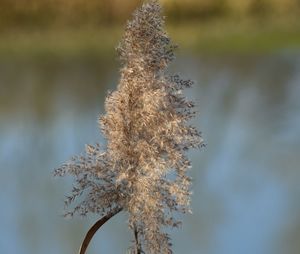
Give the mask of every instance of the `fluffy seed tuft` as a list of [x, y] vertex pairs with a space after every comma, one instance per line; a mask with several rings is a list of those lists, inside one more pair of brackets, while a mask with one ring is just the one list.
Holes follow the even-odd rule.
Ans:
[[104, 215], [116, 208], [122, 208], [129, 216], [129, 227], [135, 231], [141, 249], [150, 254], [172, 253], [170, 239], [164, 231], [166, 227], [178, 227], [181, 223], [174, 218], [176, 213], [185, 213], [190, 211], [190, 179], [187, 175], [187, 170], [192, 166], [185, 153], [191, 148], [199, 148], [203, 143], [200, 133], [188, 121], [195, 116], [194, 103], [185, 99], [182, 89], [192, 87], [193, 81], [181, 79], [179, 75], [167, 75], [167, 68], [170, 62], [174, 60], [174, 46], [164, 30], [164, 20], [161, 14], [161, 7], [157, 1], [149, 1], [133, 14], [133, 19], [127, 23], [124, 36], [117, 50], [122, 63], [121, 76], [117, 90], [108, 95], [105, 102], [106, 114], [100, 117], [99, 121], [101, 130], [107, 141], [107, 147], [102, 150], [99, 145], [87, 145], [84, 156], [79, 156], [64, 164], [55, 171], [56, 175], [63, 176], [69, 174], [75, 177], [75, 184], [71, 194], [66, 200], [65, 206], [69, 207], [79, 196], [81, 201], [66, 215], [94, 213]]

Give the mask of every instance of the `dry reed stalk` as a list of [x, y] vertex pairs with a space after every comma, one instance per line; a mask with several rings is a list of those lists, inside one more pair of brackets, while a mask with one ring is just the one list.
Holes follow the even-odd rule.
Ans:
[[[82, 201], [78, 204], [67, 214], [71, 216], [75, 213], [85, 216], [89, 212], [98, 214], [107, 218], [115, 211], [122, 210], [128, 214], [130, 227], [134, 233], [135, 243], [131, 250], [132, 253], [168, 254], [172, 252], [169, 235], [165, 231], [166, 227], [178, 227], [181, 222], [176, 219], [175, 214], [190, 212], [190, 177], [186, 174], [191, 165], [186, 153], [189, 149], [202, 147], [203, 143], [200, 133], [189, 122], [196, 114], [193, 101], [187, 100], [183, 94], [183, 90], [192, 86], [193, 81], [181, 79], [179, 75], [169, 75], [167, 70], [169, 65], [174, 59], [174, 51], [176, 47], [171, 41], [164, 29], [164, 21], [158, 1], [152, 0], [144, 3], [133, 15], [132, 20], [127, 23], [124, 36], [118, 48], [119, 56], [122, 64], [120, 81], [117, 90], [107, 96], [105, 103], [106, 114], [100, 117], [99, 123], [103, 134], [107, 141], [107, 146], [102, 150], [99, 145], [87, 145], [84, 156], [77, 156], [56, 170], [55, 174], [61, 176], [68, 174], [74, 176], [76, 181], [71, 196], [66, 199], [66, 206], [70, 206], [77, 197], [83, 197]], [[84, 244], [84, 249], [97, 228], [95, 225]]]

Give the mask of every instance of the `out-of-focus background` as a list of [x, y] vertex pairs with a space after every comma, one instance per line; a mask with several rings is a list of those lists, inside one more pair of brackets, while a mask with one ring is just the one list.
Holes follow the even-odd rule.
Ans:
[[[193, 164], [193, 214], [183, 218], [183, 228], [172, 232], [175, 254], [207, 254], [300, 254], [300, 169], [300, 0], [163, 0], [168, 33], [180, 47], [177, 57], [170, 70], [197, 81], [196, 86], [185, 94], [197, 100], [200, 114], [196, 121], [208, 145], [205, 149], [190, 153]], [[120, 39], [125, 21], [141, 2], [137, 0], [0, 0], [0, 205], [0, 253], [23, 254], [35, 254], [76, 253], [87, 230], [96, 220], [97, 216], [67, 220], [62, 217], [64, 196], [72, 187], [72, 178], [54, 179], [52, 175], [53, 169], [74, 155], [82, 152], [86, 143], [103, 142], [97, 123], [98, 114], [104, 113], [103, 105], [106, 91], [115, 89], [119, 78], [119, 65], [114, 49]], [[125, 215], [118, 215], [105, 225], [92, 242], [88, 253], [118, 254], [126, 252], [131, 236], [127, 228]]]

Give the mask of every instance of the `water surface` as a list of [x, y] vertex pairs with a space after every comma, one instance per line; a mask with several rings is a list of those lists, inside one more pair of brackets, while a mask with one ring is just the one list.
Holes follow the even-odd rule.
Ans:
[[[172, 231], [174, 253], [237, 254], [299, 253], [300, 219], [299, 187], [300, 173], [299, 169], [300, 157], [300, 53], [283, 52], [275, 55], [206, 57], [185, 55], [178, 58], [171, 68], [198, 82], [186, 95], [196, 99], [200, 113], [195, 122], [202, 131], [207, 147], [200, 151], [191, 151], [193, 184], [193, 215], [186, 216], [181, 231]], [[84, 234], [97, 217], [93, 215], [86, 219], [65, 220], [62, 216], [64, 195], [71, 189], [72, 179], [53, 179], [52, 174], [53, 169], [72, 156], [82, 152], [86, 143], [103, 142], [97, 123], [98, 113], [104, 113], [103, 104], [107, 89], [115, 90], [118, 79], [118, 65], [114, 62], [109, 62], [105, 59], [61, 59], [48, 61], [23, 59], [0, 60], [0, 138], [1, 192], [0, 253], [30, 254], [35, 253], [76, 253]], [[126, 215], [118, 215], [99, 232], [93, 242], [89, 253], [125, 253], [132, 237], [126, 227]]]

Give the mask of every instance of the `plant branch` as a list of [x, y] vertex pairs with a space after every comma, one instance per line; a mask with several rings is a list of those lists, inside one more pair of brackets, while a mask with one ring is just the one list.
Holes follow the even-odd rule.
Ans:
[[85, 254], [86, 251], [91, 240], [95, 234], [103, 224], [104, 224], [110, 219], [117, 214], [123, 209], [121, 208], [117, 208], [115, 209], [100, 219], [90, 228], [85, 237], [81, 245], [79, 252], [79, 254]]

